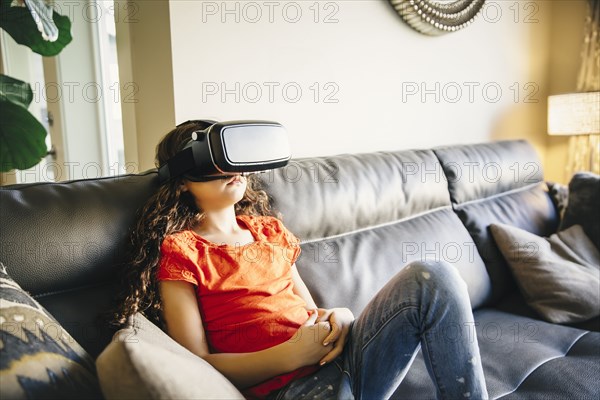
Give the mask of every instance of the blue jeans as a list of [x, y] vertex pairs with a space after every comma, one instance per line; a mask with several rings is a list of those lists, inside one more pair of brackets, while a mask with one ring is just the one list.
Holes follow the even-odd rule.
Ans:
[[350, 332], [342, 354], [333, 362], [322, 367], [313, 374], [293, 381], [269, 396], [270, 399], [284, 400], [299, 399], [334, 399], [381, 400], [390, 398], [404, 378], [418, 351], [422, 349], [426, 367], [436, 387], [437, 399], [488, 399], [476, 335], [474, 321], [466, 284], [453, 266], [445, 262], [416, 261], [403, 268], [377, 293], [350, 327]]

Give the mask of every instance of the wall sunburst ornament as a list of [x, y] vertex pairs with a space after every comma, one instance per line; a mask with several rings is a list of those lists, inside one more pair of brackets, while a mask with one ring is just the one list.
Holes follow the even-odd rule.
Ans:
[[459, 30], [471, 24], [474, 19], [482, 10], [486, 0], [456, 0], [452, 1], [434, 0], [388, 0], [403, 20], [414, 29], [426, 35], [438, 35]]

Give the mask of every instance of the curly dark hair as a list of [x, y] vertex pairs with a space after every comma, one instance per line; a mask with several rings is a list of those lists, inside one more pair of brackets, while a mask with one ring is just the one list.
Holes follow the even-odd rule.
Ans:
[[[130, 235], [125, 265], [119, 270], [121, 291], [112, 310], [108, 312], [109, 324], [117, 328], [125, 327], [130, 317], [139, 312], [165, 330], [165, 325], [161, 311], [161, 301], [155, 276], [159, 265], [161, 244], [166, 236], [180, 231], [190, 229], [203, 218], [204, 214], [198, 207], [189, 191], [184, 191], [181, 185], [184, 177], [174, 178], [160, 186], [157, 191], [138, 212], [137, 220]], [[207, 128], [209, 123], [201, 121], [194, 121], [178, 126], [165, 135], [156, 148], [155, 164], [157, 168], [164, 164], [188, 142], [192, 132]], [[247, 186], [244, 196], [235, 206], [235, 214], [281, 216], [272, 212], [266, 191], [260, 189], [260, 182], [256, 175], [249, 175], [247, 179]]]

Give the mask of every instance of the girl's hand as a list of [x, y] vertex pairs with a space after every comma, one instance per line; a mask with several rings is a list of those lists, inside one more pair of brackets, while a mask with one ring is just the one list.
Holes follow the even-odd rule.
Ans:
[[329, 346], [334, 343], [333, 349], [324, 357], [320, 360], [319, 364], [323, 365], [328, 362], [332, 361], [339, 356], [342, 352], [350, 330], [350, 324], [355, 318], [352, 312], [347, 308], [335, 308], [331, 309], [319, 309], [319, 317], [316, 322], [325, 321], [329, 321], [331, 327], [331, 331], [323, 341], [323, 346]]
[[318, 315], [317, 310], [313, 309], [311, 314], [307, 320], [286, 343], [289, 348], [289, 360], [293, 362], [291, 370], [304, 366], [316, 364], [334, 348], [333, 343], [323, 346], [323, 341], [331, 332], [330, 322], [326, 321], [317, 321]]

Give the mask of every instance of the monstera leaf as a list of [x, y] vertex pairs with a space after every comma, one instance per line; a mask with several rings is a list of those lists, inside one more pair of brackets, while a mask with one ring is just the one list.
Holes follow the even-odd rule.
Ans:
[[[37, 164], [47, 153], [45, 139], [47, 133], [42, 124], [27, 110], [33, 98], [32, 90], [28, 83], [0, 74], [0, 172], [5, 172], [14, 169], [27, 169]], [[71, 21], [65, 16], [60, 16], [45, 0], [0, 0], [0, 27], [4, 30], [18, 43], [26, 46], [42, 56], [53, 56], [59, 53], [72, 39], [71, 32]]]
[[53, 11], [52, 7], [41, 0], [0, 0], [0, 9], [2, 16], [0, 19], [0, 28], [4, 29], [17, 43], [24, 45], [30, 48], [35, 52], [43, 56], [53, 56], [59, 53], [72, 39], [71, 32], [71, 23], [68, 17], [60, 15]]
[[33, 98], [33, 94], [30, 85], [25, 82], [0, 74], [0, 172], [5, 172], [14, 169], [27, 169], [37, 164], [47, 153], [47, 149], [45, 141], [46, 132], [43, 126], [27, 109]]

